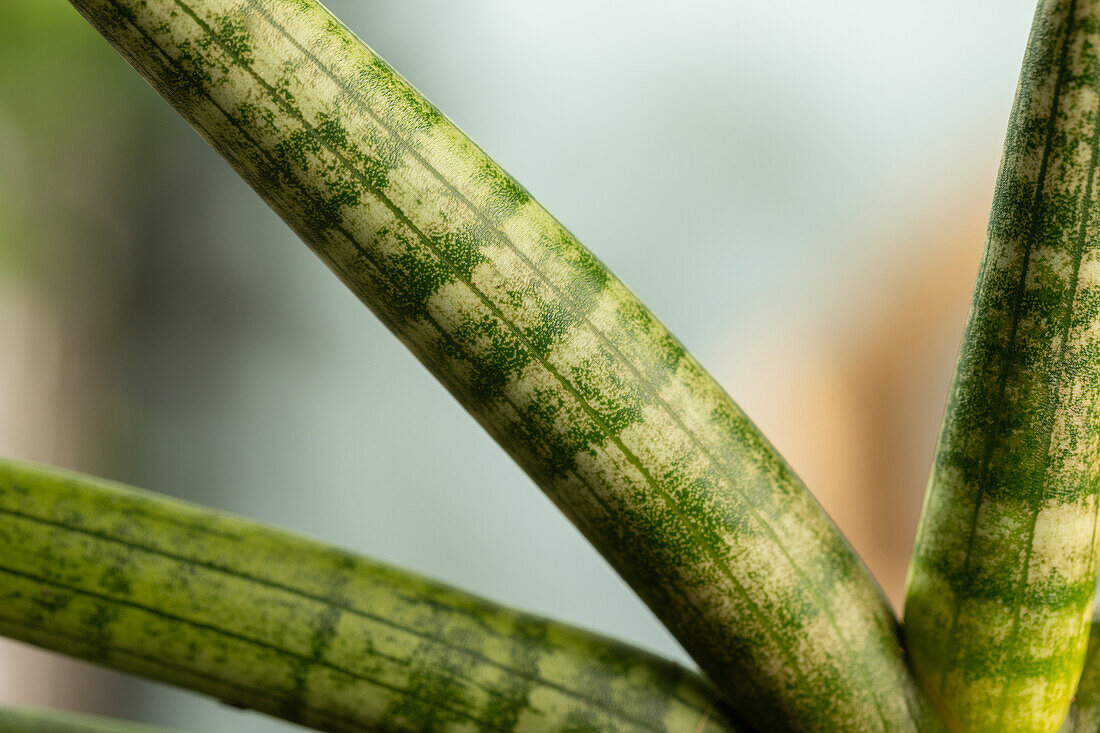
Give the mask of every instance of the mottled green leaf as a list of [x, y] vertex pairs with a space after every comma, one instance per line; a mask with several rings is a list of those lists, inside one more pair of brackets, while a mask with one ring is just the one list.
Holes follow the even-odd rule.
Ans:
[[1010, 124], [978, 280], [952, 387], [908, 580], [905, 617], [906, 635], [915, 666], [924, 684], [960, 729], [968, 731], [1053, 731], [1061, 724], [1077, 683], [1088, 636], [1096, 574], [1097, 497], [1100, 460], [1100, 208], [1097, 204], [1100, 136], [1100, 3], [1093, 0], [1043, 0], [1038, 6]]
[[451, 733], [460, 731], [730, 733], [745, 730], [734, 723], [710, 685], [691, 672], [633, 648], [564, 625], [512, 611], [418, 577], [261, 524], [71, 473], [0, 460], [0, 634], [216, 697], [238, 707], [251, 708], [330, 732]]

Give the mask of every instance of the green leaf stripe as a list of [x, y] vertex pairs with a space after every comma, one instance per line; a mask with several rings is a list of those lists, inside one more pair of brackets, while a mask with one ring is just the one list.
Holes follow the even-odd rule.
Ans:
[[1097, 489], [1100, 466], [1100, 340], [1100, 246], [1096, 182], [1100, 134], [1100, 1], [1059, 0], [1039, 2], [1009, 129], [976, 290], [951, 391], [910, 572], [905, 613], [906, 634], [916, 669], [927, 687], [962, 730], [1052, 731], [1058, 728], [1074, 693], [1088, 636], [1096, 574]]
[[709, 684], [681, 667], [625, 645], [566, 626], [512, 611], [420, 578], [260, 524], [84, 476], [0, 460], [0, 541], [6, 549], [0, 560], [0, 633], [125, 671], [175, 684], [323, 730], [392, 733], [434, 731], [632, 731], [718, 733], [740, 731]]
[[474, 415], [622, 574], [728, 696], [763, 730], [914, 730], [927, 710], [904, 664], [895, 619], [863, 567], [792, 471], [730, 398], [637, 299], [523, 189], [377, 56], [313, 0], [74, 0], [74, 4], [243, 176]]
[[7, 733], [170, 733], [166, 730], [95, 716], [47, 710], [24, 708], [0, 708], [0, 731]]

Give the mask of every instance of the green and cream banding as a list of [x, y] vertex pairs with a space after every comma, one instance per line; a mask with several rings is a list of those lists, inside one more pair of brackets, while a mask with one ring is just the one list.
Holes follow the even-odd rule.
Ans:
[[53, 650], [211, 695], [227, 702], [335, 733], [405, 733], [478, 731], [546, 733], [561, 731], [737, 733], [747, 730], [735, 722], [713, 688], [698, 675], [640, 650], [561, 624], [513, 611], [399, 570], [254, 522], [77, 474], [0, 460], [0, 537], [6, 550], [0, 560], [0, 633]]
[[1040, 1], [1012, 114], [976, 290], [950, 395], [909, 576], [906, 606], [906, 635], [915, 667], [928, 689], [961, 730], [1050, 731], [1058, 728], [1074, 693], [1089, 632], [1096, 573], [1097, 488], [1100, 465], [1100, 340], [1100, 240], [1097, 174], [1100, 137], [1100, 3], [1093, 0]]

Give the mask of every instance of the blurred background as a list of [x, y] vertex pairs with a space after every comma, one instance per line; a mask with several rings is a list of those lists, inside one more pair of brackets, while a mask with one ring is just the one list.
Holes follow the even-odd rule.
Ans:
[[[521, 181], [653, 308], [769, 435], [851, 539], [894, 603], [900, 602], [904, 572], [977, 264], [994, 178], [1034, 4], [1020, 0], [898, 0], [653, 2], [478, 2], [329, 0], [329, 7]], [[690, 664], [680, 648], [594, 551], [417, 362], [63, 0], [1, 0], [0, 5], [0, 454], [86, 471], [272, 522], [450, 582], [502, 602], [603, 631]], [[198, 731], [290, 731], [295, 727], [0, 640], [0, 700], [102, 712]]]

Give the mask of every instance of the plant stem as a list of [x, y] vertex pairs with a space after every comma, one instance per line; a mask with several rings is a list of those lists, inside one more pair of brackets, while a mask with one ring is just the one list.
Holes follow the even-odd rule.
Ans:
[[73, 4], [236, 169], [474, 415], [581, 530], [663, 621], [725, 694], [761, 729], [914, 730], [931, 720], [902, 657], [895, 618], [863, 566], [787, 464], [721, 388], [620, 281], [455, 126], [314, 0], [73, 0]]
[[1100, 242], [1097, 217], [1100, 80], [1100, 3], [1095, 0], [1044, 0], [1038, 5], [1009, 129], [976, 290], [951, 391], [908, 580], [905, 629], [914, 663], [927, 687], [962, 730], [1052, 731], [1061, 723], [1074, 692], [1085, 651], [1097, 571], [1096, 542], [1100, 415]]
[[0, 561], [0, 634], [214, 696], [236, 706], [254, 709], [327, 731], [377, 731], [388, 733], [458, 730], [557, 732], [563, 730], [729, 733], [744, 730], [733, 722], [711, 687], [697, 675], [636, 649], [576, 629], [506, 609], [418, 577], [261, 524], [68, 472], [0, 460], [0, 536], [6, 549]]
[[22, 708], [0, 708], [0, 731], [7, 733], [170, 733], [165, 730], [102, 717], [50, 710]]

